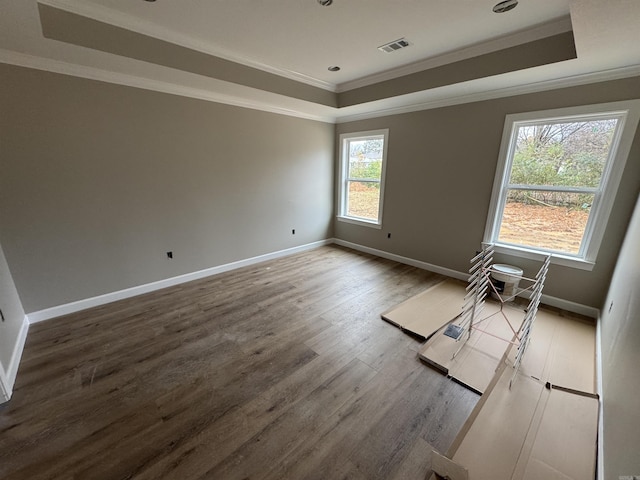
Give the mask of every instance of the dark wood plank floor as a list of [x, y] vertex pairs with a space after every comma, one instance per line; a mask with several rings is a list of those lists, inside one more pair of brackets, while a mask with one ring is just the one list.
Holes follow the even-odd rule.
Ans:
[[37, 324], [30, 329], [12, 400], [0, 408], [0, 478], [5, 479], [359, 479], [424, 479], [428, 472], [430, 448], [445, 452], [478, 400], [476, 395], [419, 362], [416, 353], [422, 343], [380, 319], [381, 312], [433, 285], [444, 277], [401, 264], [334, 246], [328, 246]]

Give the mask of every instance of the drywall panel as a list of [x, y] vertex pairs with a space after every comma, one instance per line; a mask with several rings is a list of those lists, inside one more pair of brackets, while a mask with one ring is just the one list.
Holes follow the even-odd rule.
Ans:
[[[462, 272], [467, 271], [468, 261], [479, 248], [483, 237], [505, 118], [506, 114], [640, 98], [640, 76], [626, 79], [491, 100], [353, 122], [338, 125], [335, 134], [389, 128], [388, 157], [382, 230], [378, 230], [340, 222], [335, 224], [335, 236], [342, 240]], [[586, 271], [552, 264], [545, 285], [545, 294], [599, 309], [604, 300], [616, 259], [640, 186], [640, 134], [636, 135], [594, 269]], [[494, 261], [523, 267], [526, 276], [533, 276], [539, 268], [539, 262], [496, 254]]]
[[[623, 246], [620, 253], [607, 298], [602, 308], [601, 329], [603, 408], [603, 426], [604, 478], [617, 478], [627, 476], [640, 475], [640, 417], [638, 413], [638, 400], [640, 396], [640, 376], [637, 369], [640, 364], [640, 198], [638, 198], [632, 220], [629, 225]], [[640, 155], [636, 155], [635, 162], [640, 164]]]
[[17, 288], [27, 313], [329, 238], [332, 234], [334, 125], [1, 64], [2, 87], [0, 91], [0, 155], [2, 167], [0, 178], [0, 239]]

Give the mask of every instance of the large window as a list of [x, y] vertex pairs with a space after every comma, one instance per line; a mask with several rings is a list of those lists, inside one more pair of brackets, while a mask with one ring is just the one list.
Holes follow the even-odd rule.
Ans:
[[507, 116], [485, 237], [485, 241], [494, 243], [505, 251], [526, 256], [537, 252], [554, 253], [556, 262], [590, 269], [594, 263], [638, 121], [638, 101], [634, 101]]
[[382, 210], [388, 134], [388, 130], [378, 130], [380, 131], [363, 132], [352, 134], [344, 134], [340, 136], [340, 170], [339, 203], [338, 220], [372, 226], [380, 228], [382, 223]]

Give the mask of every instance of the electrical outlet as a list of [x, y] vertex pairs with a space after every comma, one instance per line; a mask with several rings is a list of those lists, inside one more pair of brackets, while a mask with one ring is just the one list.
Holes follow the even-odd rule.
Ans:
[[167, 258], [172, 259], [173, 259], [173, 253], [172, 251], [168, 251], [167, 253], [166, 251]]
[[391, 233], [388, 233], [387, 236], [388, 239], [392, 238], [391, 237]]
[[292, 235], [295, 235], [295, 229], [292, 229]]
[[613, 307], [613, 303], [614, 305], [613, 300], [610, 304], [608, 311], [608, 313], [610, 313]]

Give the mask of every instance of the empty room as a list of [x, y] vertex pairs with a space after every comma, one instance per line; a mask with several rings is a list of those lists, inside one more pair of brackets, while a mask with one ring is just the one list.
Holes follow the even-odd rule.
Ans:
[[508, 0], [504, 1], [378, 0], [3, 0], [0, 21], [0, 479], [528, 479], [640, 479], [640, 356], [640, 3], [636, 0]]

